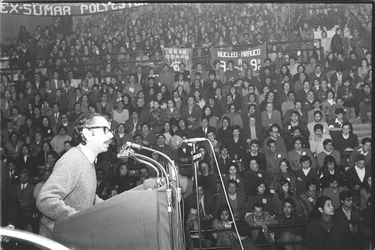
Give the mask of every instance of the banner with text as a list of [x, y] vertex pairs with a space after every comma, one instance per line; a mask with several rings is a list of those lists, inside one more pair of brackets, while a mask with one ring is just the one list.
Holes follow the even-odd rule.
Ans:
[[211, 48], [211, 60], [212, 64], [215, 60], [220, 60], [220, 65], [226, 72], [227, 62], [231, 60], [234, 62], [234, 67], [239, 70], [242, 70], [242, 67], [245, 62], [249, 64], [249, 66], [254, 68], [254, 70], [258, 70], [263, 64], [264, 60], [266, 57], [266, 44], [255, 46], [237, 48], [233, 48], [231, 51], [230, 48]]
[[130, 8], [138, 7], [148, 4], [146, 3], [85, 3], [64, 3], [60, 4], [56, 3], [47, 4], [27, 3], [6, 3], [0, 2], [0, 14], [24, 15], [43, 16], [64, 16], [85, 15], [120, 10]]
[[179, 69], [179, 65], [180, 63], [184, 63], [187, 70], [191, 71], [192, 67], [192, 49], [190, 48], [164, 48], [163, 51], [163, 58], [166, 63], [176, 71], [180, 70]]

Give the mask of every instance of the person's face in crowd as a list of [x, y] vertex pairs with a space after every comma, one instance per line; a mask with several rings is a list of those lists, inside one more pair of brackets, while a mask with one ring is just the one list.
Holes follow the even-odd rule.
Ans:
[[207, 136], [210, 141], [213, 142], [215, 141], [215, 134], [213, 132], [209, 132]]
[[371, 152], [371, 142], [367, 142], [363, 144], [363, 151], [366, 152]]
[[342, 128], [342, 132], [344, 135], [348, 135], [350, 132], [350, 126], [348, 125], [344, 125]]
[[189, 97], [188, 100], [188, 105], [190, 106], [194, 105], [194, 97]]
[[296, 150], [298, 151], [302, 149], [302, 142], [300, 140], [296, 140], [294, 144]]
[[144, 124], [141, 129], [141, 130], [143, 134], [147, 134], [149, 131], [149, 126], [146, 124]]
[[44, 117], [46, 118], [43, 118], [42, 123], [44, 127], [45, 127], [49, 126], [49, 122], [48, 118]]
[[60, 129], [59, 134], [61, 136], [65, 136], [66, 134], [66, 130], [64, 129]]
[[19, 177], [20, 177], [20, 180], [21, 184], [25, 184], [28, 183], [29, 179], [29, 175], [26, 173], [21, 173]]
[[55, 163], [56, 160], [54, 156], [52, 155], [54, 154], [48, 154], [47, 157], [46, 163], [51, 167], [53, 167]]
[[165, 143], [165, 137], [163, 135], [159, 135], [161, 136], [158, 136], [157, 142], [159, 146], [163, 146]]
[[229, 108], [230, 113], [233, 113], [231, 114], [235, 113], [236, 109], [235, 110], [235, 105], [230, 105], [230, 110]]
[[21, 150], [22, 151], [22, 155], [26, 156], [27, 155], [29, 154], [29, 150], [27, 146], [23, 146]]
[[316, 184], [310, 184], [308, 188], [309, 192], [315, 192], [316, 190]]
[[338, 185], [337, 180], [334, 180], [329, 183], [330, 188], [335, 189], [339, 186]]
[[277, 151], [276, 143], [272, 143], [269, 145], [269, 149], [272, 153], [276, 153]]
[[288, 96], [289, 101], [290, 101], [294, 102], [295, 98], [295, 95], [293, 93], [289, 93]]
[[204, 176], [209, 174], [209, 167], [207, 163], [202, 163], [200, 169], [202, 173], [203, 176], [204, 174]]
[[50, 151], [50, 147], [48, 143], [46, 141], [44, 144], [43, 142], [42, 148], [43, 152], [49, 152]]
[[314, 121], [316, 122], [320, 122], [322, 118], [320, 113], [316, 113], [314, 116]]
[[178, 124], [181, 130], [182, 128], [182, 130], [186, 129], [186, 125], [184, 120], [179, 120], [179, 124]]
[[335, 165], [334, 162], [328, 162], [327, 165], [328, 170], [332, 170], [331, 171], [335, 169]]
[[141, 168], [139, 172], [140, 176], [140, 178], [147, 179], [149, 178], [149, 173], [147, 169], [148, 168]]
[[221, 155], [225, 157], [228, 156], [228, 149], [226, 148], [222, 148], [221, 151]]
[[267, 112], [272, 112], [273, 110], [273, 104], [271, 103], [267, 103], [266, 108]]
[[258, 163], [254, 160], [251, 160], [249, 164], [250, 169], [253, 171], [257, 171], [259, 167]]
[[12, 108], [12, 116], [17, 116], [18, 114], [18, 110], [16, 108]]
[[254, 207], [254, 211], [255, 217], [257, 217], [258, 218], [263, 216], [263, 208], [261, 207]]
[[301, 167], [304, 169], [306, 169], [310, 168], [311, 164], [311, 162], [312, 161], [309, 160], [305, 161], [301, 163]]
[[316, 136], [320, 137], [324, 134], [323, 133], [322, 129], [318, 128], [319, 129], [314, 130], [314, 132]]
[[131, 116], [133, 120], [137, 120], [138, 118], [138, 113], [136, 112], [132, 112]]
[[239, 129], [234, 129], [233, 132], [233, 137], [239, 137], [240, 133]]
[[230, 166], [228, 171], [230, 175], [234, 175], [233, 176], [237, 174], [237, 170], [235, 166], [231, 165], [233, 166]]
[[58, 105], [54, 104], [53, 107], [53, 111], [54, 113], [58, 113], [59, 112], [59, 108]]
[[287, 202], [284, 202], [283, 208], [283, 212], [286, 218], [287, 216], [287, 218], [291, 217], [292, 213], [293, 213], [294, 209], [293, 205]]
[[360, 160], [356, 162], [356, 166], [361, 169], [365, 168], [365, 160]]
[[229, 183], [228, 186], [228, 193], [229, 195], [233, 195], [237, 193], [237, 185], [234, 183]]
[[96, 174], [97, 180], [98, 181], [100, 181], [104, 179], [104, 171], [101, 170], [97, 170]]
[[225, 210], [221, 212], [220, 216], [220, 220], [223, 221], [229, 221], [229, 211], [227, 210]]
[[211, 108], [207, 107], [206, 107], [204, 111], [206, 117], [207, 115], [207, 117], [211, 116]]
[[65, 142], [64, 145], [64, 150], [67, 151], [72, 147], [70, 143], [71, 142]]
[[226, 98], [227, 104], [229, 104], [233, 103], [233, 97], [230, 95], [229, 94]]
[[128, 168], [127, 165], [123, 164], [120, 166], [119, 167], [119, 171], [118, 169], [119, 173], [119, 176], [126, 176], [128, 172]]
[[257, 190], [258, 194], [262, 194], [265, 193], [266, 188], [264, 183], [261, 184], [257, 186]]
[[291, 121], [295, 123], [298, 122], [298, 118], [299, 118], [297, 114], [296, 113], [292, 113], [291, 116]]
[[308, 90], [307, 97], [308, 100], [313, 100], [314, 98], [314, 93], [311, 89], [309, 92]]
[[336, 32], [336, 34], [341, 36], [342, 34], [342, 30], [341, 29], [337, 29]]
[[273, 138], [277, 138], [276, 139], [280, 136], [279, 129], [276, 127], [272, 127], [270, 132], [270, 136]]
[[342, 202], [342, 206], [346, 208], [351, 208], [353, 205], [353, 198], [351, 197], [347, 197], [342, 201], [340, 202]]
[[118, 193], [117, 189], [111, 189], [109, 194], [108, 197], [111, 198], [117, 195]]

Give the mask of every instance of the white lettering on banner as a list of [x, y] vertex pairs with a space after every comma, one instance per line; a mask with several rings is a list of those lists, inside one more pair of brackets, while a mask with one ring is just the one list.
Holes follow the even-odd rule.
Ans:
[[0, 13], [7, 13], [6, 7], [9, 5], [6, 3], [0, 3]]
[[26, 15], [31, 15], [32, 13], [32, 4], [25, 4], [24, 3], [23, 8], [26, 12], [23, 13]]
[[108, 11], [108, 7], [107, 6], [109, 5], [105, 4], [101, 3], [103, 4], [97, 4], [97, 8], [98, 12], [103, 12]]
[[125, 9], [126, 8], [126, 4], [124, 3], [120, 3], [122, 4], [116, 4], [118, 5], [118, 9]]
[[71, 7], [69, 6], [63, 6], [63, 15], [71, 15]]
[[33, 14], [38, 16], [43, 15], [42, 6], [41, 6], [37, 4], [33, 4]]
[[86, 12], [88, 9], [88, 5], [86, 4], [81, 4], [80, 9], [80, 13], [82, 14], [86, 13]]
[[95, 13], [96, 11], [96, 4], [90, 4], [89, 7], [89, 12], [91, 13]]
[[218, 51], [218, 52], [218, 57], [221, 58], [234, 58], [238, 57], [238, 56], [237, 52], [220, 51]]
[[55, 9], [55, 15], [63, 15], [62, 8], [62, 6], [56, 6]]
[[11, 10], [10, 8], [9, 13], [13, 14], [11, 13], [15, 12], [17, 15], [18, 13], [18, 4], [11, 4], [13, 3], [10, 4]]
[[44, 13], [47, 15], [54, 15], [54, 10], [52, 5], [45, 5], [44, 8]]

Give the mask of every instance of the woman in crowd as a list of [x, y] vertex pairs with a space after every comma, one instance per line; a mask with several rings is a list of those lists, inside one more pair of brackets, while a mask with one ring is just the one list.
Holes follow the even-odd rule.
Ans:
[[228, 231], [221, 231], [214, 233], [214, 238], [217, 240], [216, 245], [219, 246], [230, 246], [235, 242], [234, 233], [231, 229], [232, 227], [232, 219], [227, 205], [224, 205], [218, 209], [217, 217], [214, 219], [213, 224], [213, 229], [217, 230], [228, 229]]

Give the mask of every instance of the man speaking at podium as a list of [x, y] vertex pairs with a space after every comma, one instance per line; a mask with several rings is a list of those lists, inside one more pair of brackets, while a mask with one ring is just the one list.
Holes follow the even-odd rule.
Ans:
[[113, 133], [110, 129], [110, 124], [105, 117], [97, 113], [82, 114], [76, 122], [75, 129], [79, 139], [79, 144], [68, 151], [59, 159], [55, 166], [51, 175], [43, 186], [37, 199], [36, 203], [43, 216], [40, 223], [40, 234], [49, 238], [52, 238], [53, 229], [55, 222], [62, 220], [82, 210], [87, 209], [102, 201], [96, 194], [96, 189], [97, 183], [94, 163], [96, 158], [99, 153], [107, 151], [113, 137]]

